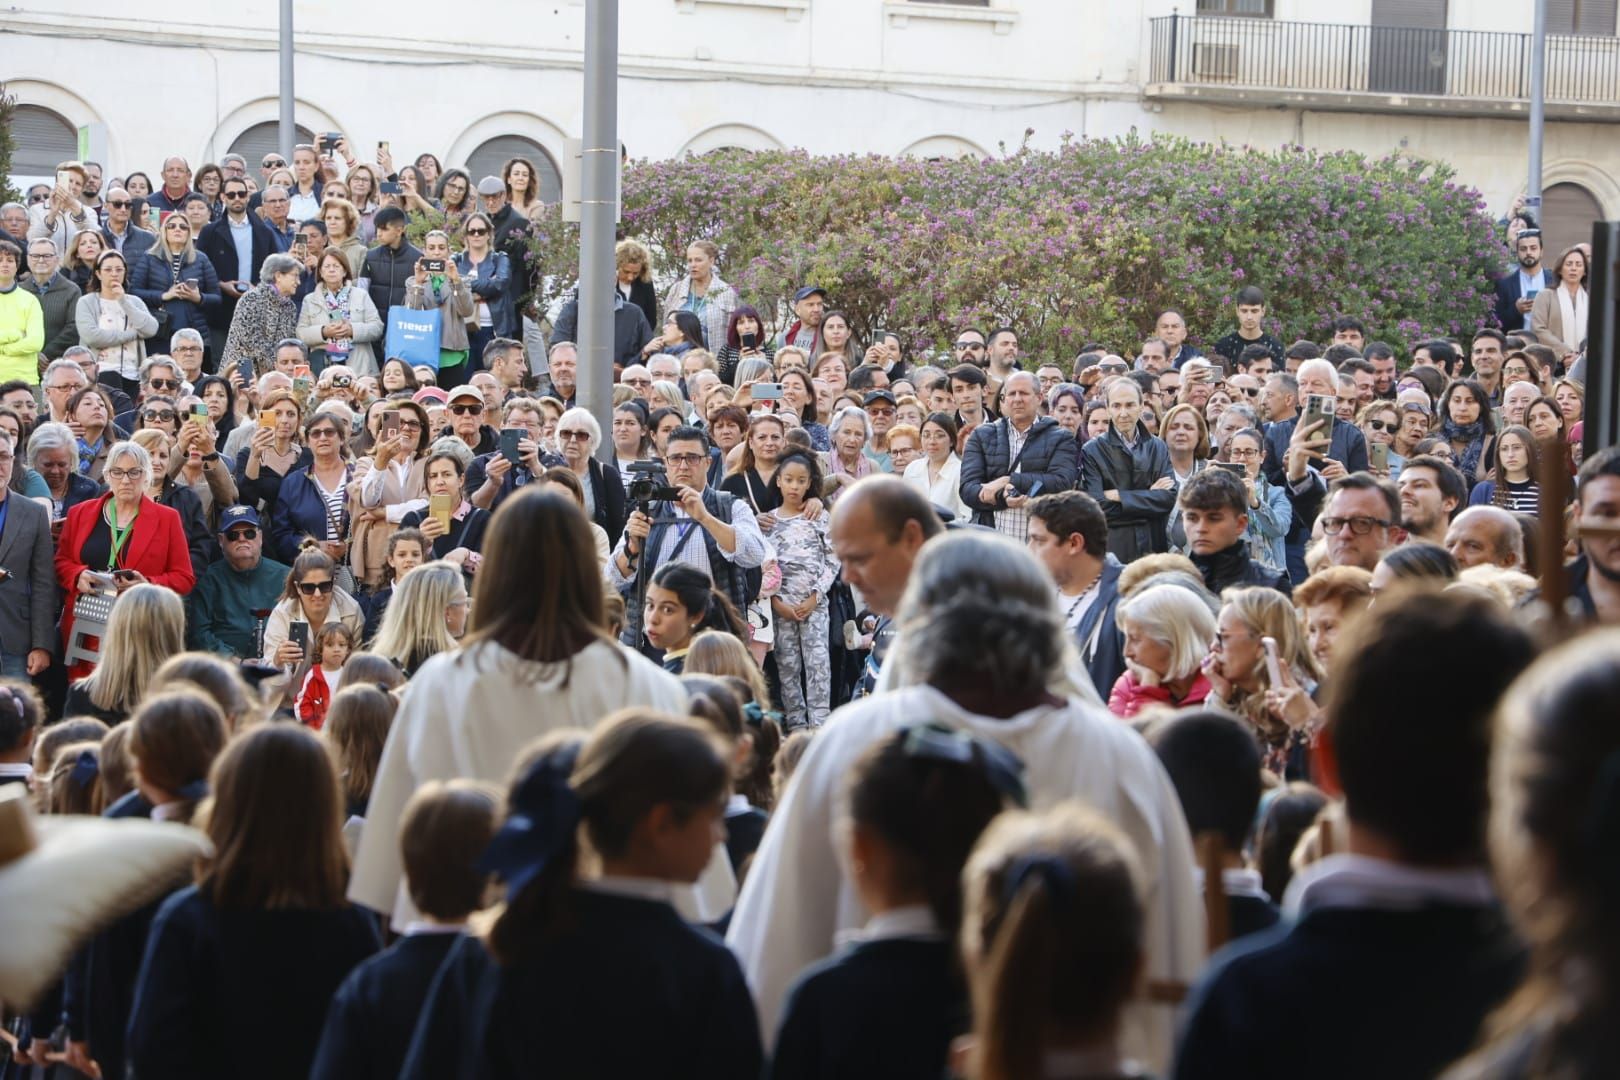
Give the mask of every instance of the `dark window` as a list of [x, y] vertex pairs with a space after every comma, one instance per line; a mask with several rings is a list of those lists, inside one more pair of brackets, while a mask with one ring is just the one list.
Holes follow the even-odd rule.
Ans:
[[78, 158], [78, 137], [76, 128], [57, 113], [39, 106], [18, 104], [10, 121], [14, 145], [11, 167], [14, 176], [54, 176], [57, 164]]
[[466, 169], [475, 184], [486, 175], [500, 177], [507, 161], [515, 157], [523, 157], [534, 165], [539, 175], [541, 200], [549, 204], [561, 201], [561, 179], [557, 166], [549, 154], [537, 143], [523, 136], [505, 135], [486, 141], [469, 156]]
[[[242, 155], [247, 162], [250, 174], [259, 182], [259, 164], [268, 153], [280, 153], [279, 138], [279, 122], [267, 121], [253, 126], [244, 131], [232, 142], [229, 151]], [[295, 143], [314, 143], [314, 133], [301, 125], [295, 124]]]
[[1617, 0], [1547, 0], [1547, 31], [1552, 34], [1595, 36], [1615, 36], [1617, 28]]
[[1202, 15], [1218, 15], [1259, 17], [1272, 18], [1272, 0], [1197, 0], [1196, 13]]

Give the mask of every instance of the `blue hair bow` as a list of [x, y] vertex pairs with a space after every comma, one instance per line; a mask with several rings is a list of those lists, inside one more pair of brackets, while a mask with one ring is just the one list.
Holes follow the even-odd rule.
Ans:
[[80, 752], [69, 777], [70, 781], [76, 786], [82, 789], [95, 782], [99, 774], [99, 760], [95, 753], [87, 749]]
[[1055, 854], [1040, 853], [1025, 856], [1015, 861], [1008, 869], [1002, 892], [1003, 907], [1011, 905], [1029, 881], [1038, 880], [1051, 895], [1054, 903], [1059, 906], [1066, 906], [1076, 894], [1077, 885], [1072, 868], [1065, 860]]
[[182, 786], [175, 794], [182, 800], [193, 802], [200, 801], [209, 794], [208, 782], [204, 779], [199, 779]]
[[1024, 765], [1020, 758], [1002, 745], [932, 721], [924, 721], [904, 726], [895, 737], [908, 756], [952, 762], [978, 768], [997, 792], [1022, 808], [1028, 805], [1027, 792], [1024, 782]]
[[476, 866], [480, 871], [497, 875], [506, 883], [508, 901], [513, 899], [571, 845], [581, 818], [582, 804], [569, 782], [579, 748], [571, 747], [546, 756], [524, 777], [513, 796], [511, 813], [492, 839]]

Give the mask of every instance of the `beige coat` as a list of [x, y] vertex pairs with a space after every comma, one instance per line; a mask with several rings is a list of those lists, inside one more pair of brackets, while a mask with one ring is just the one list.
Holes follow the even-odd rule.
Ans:
[[[1566, 345], [1562, 311], [1557, 294], [1564, 286], [1560, 285], [1541, 289], [1535, 296], [1530, 315], [1530, 327], [1537, 335], [1542, 344], [1548, 345], [1561, 353], [1570, 347]], [[1578, 342], [1586, 337], [1586, 327], [1578, 327], [1573, 337]]]

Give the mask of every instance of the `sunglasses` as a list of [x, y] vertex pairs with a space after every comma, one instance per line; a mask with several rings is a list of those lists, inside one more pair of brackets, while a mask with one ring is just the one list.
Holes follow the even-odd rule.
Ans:
[[149, 381], [149, 385], [155, 389], [178, 389], [180, 384], [178, 380], [160, 379], [154, 378]]
[[465, 230], [465, 235], [472, 236], [484, 236], [489, 234], [489, 230], [484, 228], [478, 228], [476, 229], [469, 229]]
[[225, 191], [223, 197], [227, 199], [244, 199], [248, 198], [248, 193], [245, 190], [241, 191]]
[[1367, 420], [1367, 427], [1374, 431], [1380, 432], [1391, 433], [1398, 429], [1398, 425], [1386, 421], [1378, 420]]
[[312, 430], [308, 432], [308, 437], [312, 439], [335, 438], [341, 437], [337, 429], [329, 427], [323, 427]]
[[1262, 389], [1258, 388], [1236, 387], [1238, 388], [1229, 388], [1241, 393], [1249, 397], [1259, 397]]
[[165, 409], [163, 410], [154, 410], [146, 412], [142, 414], [144, 420], [148, 421], [169, 422], [173, 421], [177, 413], [173, 410]]
[[483, 406], [474, 404], [458, 404], [452, 405], [448, 407], [453, 414], [462, 416], [471, 415], [478, 415], [482, 414], [484, 410]]
[[588, 432], [580, 430], [564, 430], [557, 432], [557, 439], [564, 441], [588, 441], [590, 437]]
[[985, 347], [985, 343], [965, 340], [960, 340], [954, 343], [954, 346], [957, 351], [967, 351], [975, 349], [981, 349]]
[[336, 585], [332, 579], [319, 582], [301, 582], [297, 584], [297, 588], [303, 595], [312, 596], [318, 594], [330, 594]]
[[29, 205], [42, 204], [48, 201], [50, 195], [46, 194], [37, 194], [29, 197]]
[[254, 527], [245, 527], [230, 530], [225, 534], [225, 538], [228, 542], [249, 541], [256, 539], [258, 535], [258, 530]]
[[282, 168], [286, 166], [286, 162], [279, 158], [267, 158], [261, 162], [261, 167], [266, 168]]
[[130, 208], [133, 204], [132, 201], [124, 200], [118, 201], [108, 201], [106, 205], [111, 208], [124, 209]]

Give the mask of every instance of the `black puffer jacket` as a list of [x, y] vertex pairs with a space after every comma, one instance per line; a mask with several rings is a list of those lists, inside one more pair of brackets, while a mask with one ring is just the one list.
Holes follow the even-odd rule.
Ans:
[[1224, 550], [1207, 555], [1190, 553], [1189, 557], [1201, 573], [1208, 588], [1218, 597], [1228, 587], [1263, 586], [1291, 595], [1292, 584], [1287, 572], [1268, 568], [1249, 557], [1247, 541], [1240, 541]]
[[[1004, 419], [977, 427], [969, 435], [962, 459], [959, 492], [963, 502], [974, 512], [974, 520], [981, 525], [994, 526], [994, 511], [1007, 509], [1005, 500], [1008, 493], [1029, 494], [1039, 483], [1039, 493], [1046, 494], [1075, 489], [1079, 479], [1079, 466], [1074, 443], [1068, 432], [1050, 417], [1036, 418], [1028, 433], [1014, 471], [1009, 442], [1010, 421]], [[980, 502], [980, 491], [985, 484], [1011, 473], [1012, 485], [1001, 492], [993, 507]]]

